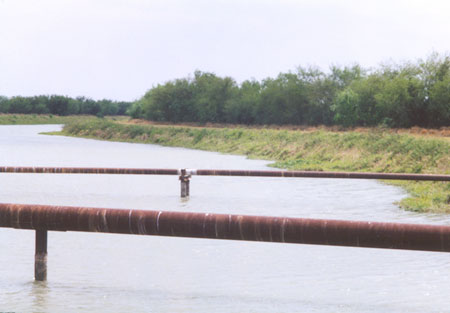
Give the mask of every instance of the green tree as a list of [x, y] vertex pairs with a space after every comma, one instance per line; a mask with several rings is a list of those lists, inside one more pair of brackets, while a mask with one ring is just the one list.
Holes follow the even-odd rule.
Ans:
[[243, 82], [235, 95], [225, 103], [225, 110], [226, 122], [230, 123], [247, 124], [247, 125], [255, 123], [255, 112], [257, 107], [260, 100], [261, 90], [261, 84], [254, 80], [250, 81], [248, 80]]
[[366, 70], [362, 69], [359, 64], [355, 64], [355, 65], [343, 67], [333, 66], [330, 67], [330, 72], [329, 79], [335, 83], [338, 89], [342, 90], [351, 85], [354, 81], [362, 79], [366, 77]]
[[144, 116], [149, 119], [177, 122], [181, 121], [242, 123], [249, 124], [268, 124], [327, 125], [338, 124], [348, 126], [373, 126], [382, 124], [394, 127], [425, 126], [437, 127], [448, 125], [449, 104], [448, 97], [450, 66], [450, 57], [433, 54], [424, 61], [420, 59], [417, 63], [390, 64], [381, 66], [374, 70], [368, 71], [357, 65], [342, 67], [332, 66], [328, 74], [315, 67], [304, 68], [299, 67], [296, 72], [281, 73], [275, 78], [267, 78], [260, 82], [254, 81], [245, 81], [239, 87], [231, 77], [221, 78], [212, 73], [196, 71], [193, 78], [177, 79], [155, 87], [150, 90], [127, 111], [134, 116]]
[[48, 108], [50, 113], [58, 115], [68, 115], [69, 99], [68, 97], [57, 95], [51, 95], [49, 100], [48, 103]]
[[304, 115], [303, 124], [312, 125], [330, 125], [333, 121], [333, 113], [331, 109], [337, 92], [342, 89], [338, 83], [334, 79], [331, 75], [327, 75], [317, 68], [312, 68], [312, 67], [305, 69], [300, 67], [298, 70], [298, 74], [299, 78], [303, 83], [307, 100], [304, 102], [303, 115]]
[[129, 107], [125, 113], [135, 119], [144, 117], [143, 110], [143, 105], [141, 100], [137, 101], [136, 101], [130, 106]]
[[0, 94], [0, 113], [8, 113], [9, 111], [10, 106], [9, 105], [9, 99], [5, 96], [1, 96]]
[[336, 123], [345, 127], [352, 127], [357, 126], [360, 122], [360, 100], [358, 95], [352, 89], [348, 88], [338, 94], [333, 107], [335, 114], [334, 119]]
[[450, 126], [450, 74], [447, 74], [446, 77], [439, 81], [434, 84], [429, 93], [429, 104], [428, 108], [429, 116], [429, 122], [428, 126], [435, 127]]
[[200, 122], [224, 122], [226, 118], [225, 115], [225, 109], [226, 103], [232, 99], [236, 94], [237, 85], [233, 79], [229, 77], [221, 78], [212, 73], [196, 71], [194, 74], [193, 85], [193, 102], [197, 116], [197, 120]]
[[450, 55], [440, 55], [437, 53], [433, 53], [425, 60], [421, 60], [419, 64], [420, 70], [420, 77], [423, 83], [423, 87], [422, 91], [424, 99], [424, 108], [422, 111], [426, 112], [427, 119], [424, 126], [432, 127], [445, 126], [449, 126], [448, 119], [449, 109], [448, 94], [450, 70]]
[[192, 109], [192, 93], [189, 81], [185, 80], [179, 80], [172, 82], [168, 82], [163, 85], [159, 85], [146, 93], [140, 102], [145, 115], [150, 120], [162, 121], [179, 122], [193, 119], [191, 111]]
[[102, 99], [102, 100], [96, 102], [99, 104], [100, 108], [100, 110], [98, 114], [101, 114], [101, 116], [112, 115], [116, 115], [118, 111], [118, 104], [115, 102], [111, 100], [106, 99]]
[[10, 98], [9, 103], [9, 113], [20, 113], [27, 114], [32, 113], [33, 105], [32, 107], [31, 99], [25, 97], [18, 96]]
[[76, 97], [75, 99], [71, 98], [70, 98], [68, 102], [67, 113], [69, 115], [74, 115], [81, 114], [81, 103]]
[[305, 83], [296, 74], [290, 73], [280, 73], [276, 79], [271, 79], [269, 78], [263, 81], [260, 101], [256, 113], [257, 123], [266, 124], [301, 124], [305, 122], [306, 118], [305, 112], [308, 107], [308, 101]]
[[119, 101], [118, 103], [117, 101], [118, 108], [117, 115], [126, 115], [127, 110], [131, 107], [132, 103], [132, 102], [123, 101]]
[[393, 78], [385, 80], [383, 86], [375, 96], [376, 102], [376, 117], [379, 122], [385, 122], [388, 126], [403, 127], [409, 127], [415, 125], [422, 125], [425, 123], [420, 121], [426, 117], [420, 114], [423, 101], [418, 93], [421, 88], [421, 82], [416, 78], [399, 75]]

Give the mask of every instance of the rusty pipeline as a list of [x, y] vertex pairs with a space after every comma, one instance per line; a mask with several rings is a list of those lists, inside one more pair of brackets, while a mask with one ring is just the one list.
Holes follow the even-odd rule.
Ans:
[[142, 175], [176, 175], [181, 176], [184, 170], [184, 175], [215, 176], [243, 176], [264, 177], [319, 178], [340, 178], [363, 179], [407, 180], [424, 181], [450, 181], [450, 175], [434, 174], [417, 174], [395, 173], [373, 173], [351, 172], [304, 171], [264, 170], [231, 170], [209, 169], [161, 169], [139, 168], [92, 168], [70, 167], [14, 167], [0, 166], [0, 173], [43, 173], [66, 174], [119, 174]]
[[73, 167], [4, 167], [0, 166], [0, 173], [30, 173], [53, 174], [117, 174], [140, 175], [178, 175], [179, 170], [175, 169], [159, 169], [137, 168], [95, 168]]
[[357, 221], [331, 220], [298, 218], [199, 213], [121, 209], [95, 208], [39, 205], [0, 204], [0, 227], [27, 229], [62, 231], [73, 231], [182, 237], [272, 242], [359, 247], [450, 252], [450, 226], [445, 226]]
[[268, 177], [289, 177], [294, 178], [298, 177], [307, 178], [339, 178], [362, 179], [374, 179], [397, 180], [437, 181], [450, 181], [450, 175], [420, 174], [392, 173], [346, 172], [313, 171], [287, 171], [243, 170], [200, 170], [194, 170], [195, 175], [201, 175], [206, 176], [210, 175], [215, 176], [245, 176]]

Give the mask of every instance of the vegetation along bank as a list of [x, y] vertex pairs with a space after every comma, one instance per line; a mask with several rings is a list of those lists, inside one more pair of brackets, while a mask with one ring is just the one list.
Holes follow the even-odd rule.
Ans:
[[[4, 114], [0, 113], [0, 125], [24, 125], [47, 124], [64, 124], [78, 122], [95, 121], [100, 119], [94, 116], [90, 115], [77, 115], [63, 116], [48, 114]], [[128, 120], [128, 118], [124, 116], [109, 116], [104, 119], [115, 121]]]
[[[314, 128], [301, 130], [266, 128], [222, 127], [201, 127], [168, 125], [136, 124], [129, 122], [117, 122], [100, 119], [69, 123], [63, 129], [62, 134], [66, 135], [107, 140], [158, 144], [245, 155], [251, 158], [274, 160], [273, 167], [297, 170], [341, 171], [450, 174], [450, 140], [448, 130], [436, 131], [434, 135], [401, 133], [381, 128], [359, 129], [348, 131], [338, 131], [327, 128]], [[431, 182], [392, 181], [388, 183], [401, 186], [408, 191], [409, 197], [399, 203], [403, 209], [420, 212], [450, 213], [450, 184], [445, 182]]]
[[318, 125], [352, 127], [358, 126], [367, 127], [377, 126], [402, 128], [415, 126], [433, 128], [450, 127], [450, 55], [441, 55], [434, 53], [424, 60], [395, 64], [387, 63], [374, 68], [366, 69], [356, 64], [344, 67], [332, 66], [326, 71], [313, 67], [299, 67], [292, 71], [279, 73], [277, 77], [268, 77], [259, 81], [252, 79], [238, 83], [231, 77], [220, 77], [213, 73], [197, 71], [191, 76], [173, 80], [154, 86], [136, 101], [130, 102], [107, 100], [94, 100], [87, 97], [71, 97], [59, 95], [41, 95], [30, 97], [17, 96], [11, 97], [2, 96], [0, 91], [0, 113], [19, 114], [92, 115], [100, 117], [108, 115], [126, 115], [152, 121], [176, 123], [225, 123], [249, 125]]
[[82, 96], [74, 98], [60, 95], [41, 95], [29, 97], [17, 96], [11, 97], [9, 98], [0, 94], [0, 114], [49, 114], [62, 116], [71, 115], [93, 115], [101, 117], [107, 115], [124, 115], [131, 105], [131, 102], [118, 101], [108, 100], [109, 99], [95, 100]]
[[450, 55], [431, 54], [426, 60], [396, 64], [385, 64], [375, 68], [365, 69], [358, 65], [340, 67], [332, 66], [327, 72], [313, 67], [300, 67], [293, 71], [281, 73], [275, 78], [269, 77], [260, 81], [247, 80], [239, 84], [231, 77], [220, 77], [212, 73], [196, 71], [193, 76], [173, 80], [153, 87], [140, 99], [132, 104], [128, 111], [132, 117], [156, 121], [177, 123], [184, 122], [217, 123], [226, 123], [252, 125], [338, 125], [346, 127], [362, 126], [367, 127], [377, 126], [402, 128], [415, 126], [431, 128], [450, 126]]

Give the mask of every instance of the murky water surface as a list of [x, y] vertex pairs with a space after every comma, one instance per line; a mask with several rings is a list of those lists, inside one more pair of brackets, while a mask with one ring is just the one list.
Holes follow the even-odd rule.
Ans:
[[[26, 230], [0, 229], [0, 312], [450, 312], [450, 255], [440, 253], [247, 242], [68, 232], [49, 232], [48, 283], [33, 282], [34, 232]], [[448, 216], [416, 214], [402, 211], [394, 203], [406, 195], [401, 189], [368, 180], [215, 177], [193, 177], [191, 184], [191, 198], [187, 201], [179, 199], [179, 184], [177, 176], [10, 174], [0, 174], [0, 202], [208, 212], [421, 223], [450, 224]], [[55, 166], [256, 169], [267, 169], [265, 161], [248, 160], [243, 157], [176, 148], [38, 135], [39, 132], [58, 130], [60, 125], [34, 126], [0, 126], [0, 166]]]

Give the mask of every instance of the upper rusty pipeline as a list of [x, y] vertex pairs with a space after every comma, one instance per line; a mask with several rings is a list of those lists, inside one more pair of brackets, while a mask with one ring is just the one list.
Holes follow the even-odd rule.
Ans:
[[337, 172], [315, 171], [272, 171], [240, 170], [193, 170], [193, 174], [200, 175], [231, 176], [246, 176], [269, 177], [299, 177], [322, 178], [342, 178], [365, 179], [375, 179], [398, 180], [407, 180], [440, 181], [450, 181], [450, 175], [420, 174], [390, 173], [371, 173], [349, 172]]
[[64, 174], [119, 174], [142, 175], [178, 175], [180, 170], [174, 169], [159, 169], [137, 168], [92, 168], [70, 167], [0, 167], [0, 173], [41, 173]]
[[138, 210], [32, 205], [8, 204], [0, 204], [0, 227], [7, 227], [25, 229], [95, 232], [129, 234], [186, 237], [237, 240], [292, 243], [360, 247], [450, 252], [450, 226], [420, 225], [410, 224], [314, 219], [217, 214]]
[[[388, 173], [370, 173], [348, 172], [303, 171], [271, 171], [249, 170], [218, 170], [214, 169], [210, 170], [204, 169], [186, 169], [186, 173], [189, 175], [214, 176], [244, 176], [267, 177], [300, 177], [323, 178], [342, 178], [365, 179], [407, 180], [426, 181], [450, 181], [450, 175], [420, 174]], [[48, 173], [71, 174], [112, 174], [155, 175], [180, 175], [181, 170], [177, 169], [119, 168], [89, 168], [67, 167], [0, 167], [0, 173]]]

